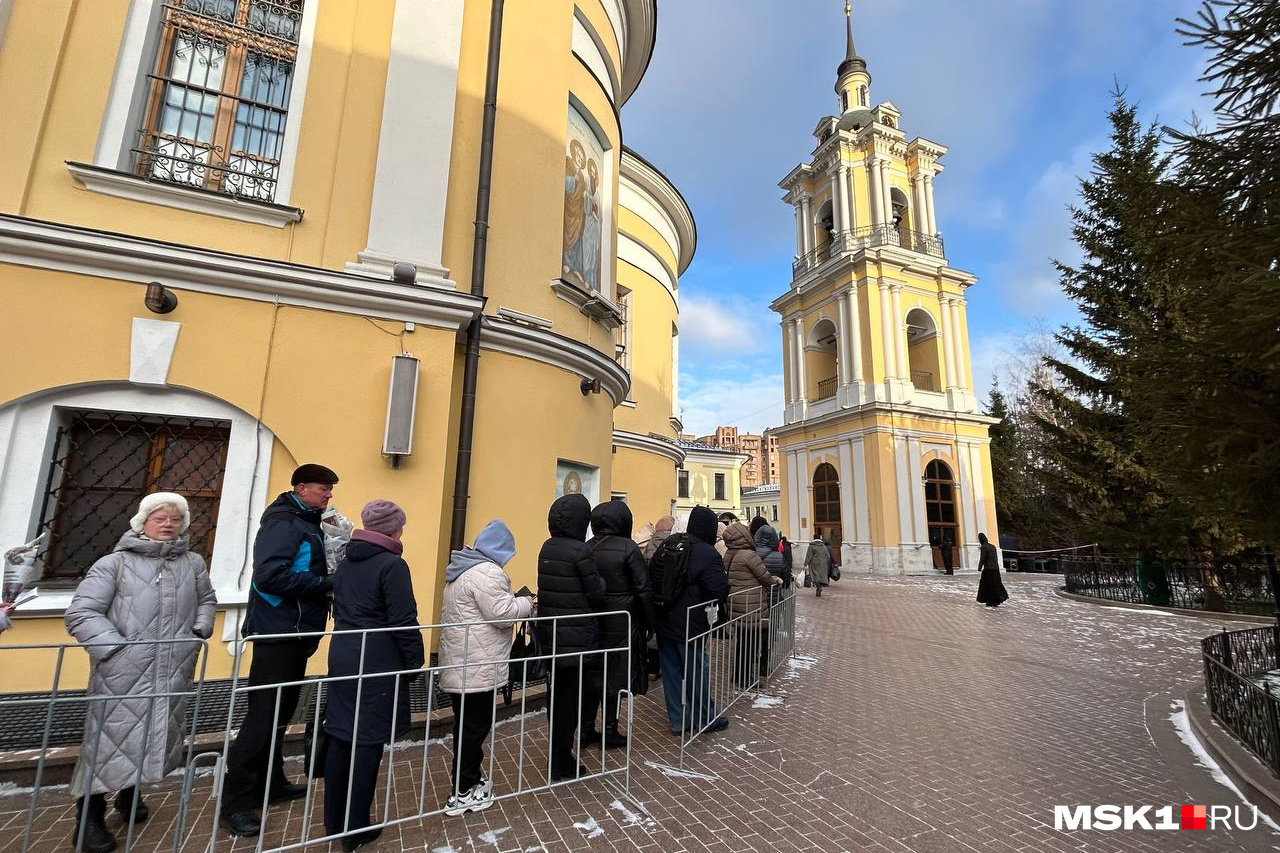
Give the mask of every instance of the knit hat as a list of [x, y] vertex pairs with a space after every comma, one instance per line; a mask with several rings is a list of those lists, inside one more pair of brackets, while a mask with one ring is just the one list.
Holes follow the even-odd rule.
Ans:
[[159, 508], [170, 506], [175, 507], [182, 517], [182, 522], [179, 533], [185, 533], [190, 525], [190, 511], [186, 498], [180, 494], [164, 492], [158, 492], [144, 496], [140, 502], [138, 511], [130, 522], [131, 529], [137, 534], [142, 534], [144, 525], [148, 517]]
[[667, 515], [660, 518], [656, 523], [655, 528], [655, 532], [671, 531], [674, 527], [676, 523], [676, 519], [672, 516]]
[[361, 511], [361, 519], [364, 529], [390, 536], [402, 530], [406, 523], [407, 517], [404, 511], [392, 501], [377, 499], [366, 504]]

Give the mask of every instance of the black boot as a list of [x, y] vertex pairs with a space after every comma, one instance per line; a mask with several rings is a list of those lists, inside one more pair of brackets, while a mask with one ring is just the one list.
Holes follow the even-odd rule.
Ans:
[[133, 805], [134, 798], [138, 793], [135, 785], [118, 792], [114, 800], [114, 808], [127, 823], [133, 811], [133, 824], [143, 823], [149, 816], [149, 809], [139, 796], [135, 812]]
[[619, 732], [616, 722], [614, 725], [607, 726], [603, 735], [606, 749], [610, 749], [625, 748], [628, 743], [627, 737]]
[[116, 848], [116, 840], [105, 825], [106, 800], [104, 793], [89, 795], [87, 806], [84, 797], [77, 798], [76, 820], [72, 838], [72, 844], [74, 848], [85, 853], [109, 853]]

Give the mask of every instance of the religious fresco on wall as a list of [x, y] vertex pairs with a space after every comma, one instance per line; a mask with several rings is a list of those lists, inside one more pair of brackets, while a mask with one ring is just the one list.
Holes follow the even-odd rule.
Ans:
[[599, 472], [595, 467], [558, 459], [556, 477], [556, 498], [569, 494], [581, 494], [587, 497], [593, 506], [598, 502], [599, 492], [598, 478]]
[[565, 194], [562, 277], [589, 291], [598, 291], [601, 286], [600, 276], [603, 236], [603, 185], [605, 152], [591, 126], [577, 110], [571, 107], [569, 111], [568, 138], [565, 169]]

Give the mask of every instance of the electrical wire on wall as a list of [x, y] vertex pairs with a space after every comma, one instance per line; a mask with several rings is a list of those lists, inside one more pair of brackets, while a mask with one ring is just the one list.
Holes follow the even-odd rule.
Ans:
[[[262, 376], [260, 393], [255, 420], [254, 445], [254, 459], [246, 505], [252, 508], [252, 500], [255, 493], [261, 456], [261, 437], [268, 379], [270, 373], [280, 306], [278, 294], [273, 301], [272, 318], [270, 326]], [[255, 529], [254, 516], [250, 513], [246, 513], [245, 548], [245, 559], [237, 579], [237, 589], [243, 588], [246, 570], [252, 567], [252, 540]]]

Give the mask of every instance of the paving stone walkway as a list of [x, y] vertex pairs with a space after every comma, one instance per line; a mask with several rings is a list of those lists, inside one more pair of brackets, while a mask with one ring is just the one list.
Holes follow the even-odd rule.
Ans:
[[[1015, 851], [1280, 851], [1280, 830], [1261, 821], [1253, 831], [1055, 831], [1053, 805], [1240, 805], [1239, 798], [1216, 780], [1179, 737], [1181, 696], [1200, 676], [1198, 639], [1232, 622], [1108, 608], [1066, 600], [1053, 594], [1060, 577], [1009, 575], [1010, 602], [994, 611], [973, 602], [977, 578], [846, 578], [817, 600], [805, 589], [799, 603], [797, 656], [756, 699], [748, 696], [733, 709], [730, 729], [705, 736], [690, 747], [683, 776], [661, 766], [676, 764], [678, 743], [669, 733], [659, 687], [636, 701], [630, 792], [643, 808], [597, 780], [506, 800], [477, 815], [411, 821], [389, 829], [368, 853], [416, 850], [434, 853], [536, 853], [540, 851], [885, 851], [921, 853], [1011, 853]], [[33, 851], [70, 850], [66, 791], [48, 791]], [[416, 809], [423, 770], [411, 749], [396, 755], [393, 811]], [[177, 794], [171, 790], [148, 795], [155, 812], [135, 850], [168, 850], [166, 817]], [[198, 786], [184, 850], [201, 851], [208, 841], [212, 809]], [[267, 839], [299, 838], [303, 809], [273, 812]], [[0, 834], [11, 838], [25, 819], [21, 798], [0, 793]], [[446, 742], [429, 765], [427, 800], [443, 796], [448, 786]], [[498, 753], [505, 758], [519, 721], [498, 730]], [[221, 837], [217, 851], [251, 851], [255, 844]], [[525, 731], [545, 729], [544, 714], [524, 718]], [[496, 785], [510, 784], [511, 769]]]

